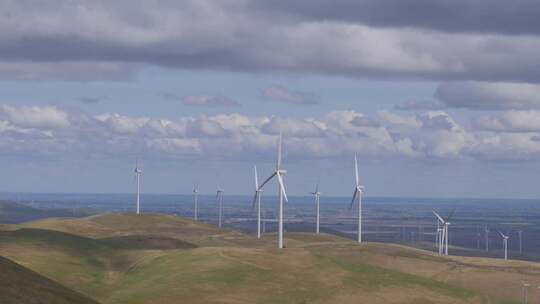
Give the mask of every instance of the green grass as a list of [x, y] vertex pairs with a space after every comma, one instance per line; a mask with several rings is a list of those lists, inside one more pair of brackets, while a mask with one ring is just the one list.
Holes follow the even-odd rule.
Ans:
[[81, 294], [67, 288], [39, 274], [13, 262], [5, 258], [0, 257], [0, 288], [0, 302], [3, 304], [36, 304], [43, 303], [66, 304], [76, 303], [81, 304], [97, 304], [97, 302]]
[[[338, 238], [339, 245], [330, 244], [334, 238], [305, 237], [301, 235], [284, 250], [275, 250], [273, 241], [268, 238], [259, 242], [252, 242], [250, 237], [238, 233], [225, 235], [238, 243], [223, 241], [221, 234], [206, 234], [217, 229], [205, 225], [169, 216], [149, 215], [142, 216], [124, 215], [104, 215], [80, 220], [84, 225], [76, 226], [78, 235], [64, 232], [33, 228], [0, 231], [0, 253], [38, 272], [80, 292], [93, 297], [105, 304], [174, 303], [181, 299], [186, 302], [208, 303], [226, 299], [236, 303], [307, 303], [331, 301], [342, 294], [369, 296], [383, 293], [388, 289], [401, 291], [413, 298], [403, 303], [435, 303], [438, 296], [453, 303], [468, 303], [480, 300], [487, 304], [513, 302], [495, 302], [490, 298], [462, 288], [446, 284], [426, 276], [415, 275], [385, 268], [375, 259], [368, 261], [367, 257], [378, 256], [414, 263], [422, 263], [411, 258], [423, 259], [414, 252], [404, 249], [398, 251], [379, 245], [386, 250], [377, 251], [377, 246], [360, 247]], [[79, 220], [71, 220], [66, 225], [60, 220], [46, 222], [67, 231]], [[106, 231], [103, 238], [86, 237], [100, 231]], [[318, 246], [303, 247], [302, 244], [321, 242]], [[447, 261], [430, 257], [429, 262], [435, 263]], [[206, 240], [197, 245], [187, 240]], [[273, 242], [270, 248], [265, 242]], [[85, 234], [84, 229], [93, 233]]]
[[472, 292], [463, 288], [453, 286], [431, 279], [384, 268], [378, 266], [362, 263], [355, 263], [334, 257], [317, 255], [321, 260], [338, 266], [349, 273], [344, 282], [350, 285], [367, 290], [375, 290], [389, 286], [418, 286], [452, 297], [462, 299], [467, 299], [476, 295]]

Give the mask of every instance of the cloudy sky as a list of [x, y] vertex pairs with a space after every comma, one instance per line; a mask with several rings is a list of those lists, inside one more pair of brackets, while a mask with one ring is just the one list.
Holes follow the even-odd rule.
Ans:
[[540, 197], [540, 145], [540, 2], [533, 0], [498, 1], [488, 0], [289, 0], [85, 1], [53, 0], [49, 1], [3, 0], [0, 7], [0, 191], [57, 192], [129, 192], [134, 188], [132, 172], [136, 157], [142, 159], [144, 191], [155, 193], [188, 193], [195, 181], [205, 193], [213, 192], [218, 181], [228, 193], [245, 194], [253, 192], [252, 166], [257, 163], [263, 176], [273, 167], [277, 134], [283, 130], [288, 193], [304, 196], [320, 177], [324, 194], [347, 196], [353, 187], [353, 154], [359, 154], [361, 176], [369, 196], [488, 197]]

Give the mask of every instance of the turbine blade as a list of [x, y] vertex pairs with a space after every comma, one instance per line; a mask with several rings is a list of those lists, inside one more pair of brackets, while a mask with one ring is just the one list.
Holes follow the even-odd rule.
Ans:
[[356, 198], [358, 194], [358, 188], [355, 188], [351, 202], [349, 208], [349, 210], [352, 209], [353, 206]]
[[262, 189], [264, 185], [268, 183], [275, 175], [276, 177], [277, 171], [275, 171], [272, 175], [265, 180], [258, 188], [258, 190]]
[[497, 232], [502, 236], [500, 237], [506, 238], [506, 236], [500, 231]]
[[359, 184], [359, 175], [358, 171], [357, 156], [355, 152], [355, 174], [356, 186], [360, 185]]
[[455, 212], [455, 208], [454, 208], [446, 219], [446, 222], [449, 222], [452, 217], [453, 217]]
[[254, 166], [255, 182], [255, 189], [258, 190], [258, 179], [257, 168], [255, 164]]
[[445, 222], [444, 220], [437, 212], [433, 211], [432, 211], [434, 215], [435, 215], [438, 219], [443, 225]]
[[259, 193], [260, 192], [256, 191], [255, 192], [252, 204], [252, 209], [255, 208], [256, 203]]
[[285, 190], [284, 184], [282, 179], [281, 174], [278, 173], [277, 175], [278, 181], [280, 185], [281, 191], [283, 195], [286, 202], [288, 202], [288, 200]]
[[316, 186], [315, 191], [315, 193], [318, 193], [319, 192], [319, 188], [320, 178], [319, 176]]

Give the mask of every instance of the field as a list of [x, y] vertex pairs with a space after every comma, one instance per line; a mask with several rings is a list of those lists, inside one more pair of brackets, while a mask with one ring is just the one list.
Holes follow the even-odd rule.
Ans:
[[[265, 234], [260, 241], [251, 235], [228, 229], [219, 230], [214, 226], [172, 216], [149, 214], [139, 216], [128, 214], [108, 214], [79, 219], [49, 219], [15, 225], [5, 225], [0, 232], [0, 254], [38, 273], [102, 303], [374, 303], [519, 303], [521, 292], [521, 282], [526, 281], [535, 286], [540, 285], [540, 266], [532, 262], [498, 260], [485, 258], [437, 257], [430, 252], [397, 245], [373, 243], [359, 245], [350, 240], [326, 234], [286, 233], [286, 248], [282, 250], [275, 249], [275, 234]], [[530, 300], [536, 301], [535, 293], [531, 292]]]

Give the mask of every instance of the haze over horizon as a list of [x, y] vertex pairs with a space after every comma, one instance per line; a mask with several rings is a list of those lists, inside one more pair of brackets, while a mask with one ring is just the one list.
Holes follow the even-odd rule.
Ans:
[[57, 0], [40, 3], [33, 1], [3, 1], [0, 5], [0, 109], [0, 192], [55, 192], [128, 193], [134, 191], [133, 172], [136, 156], [142, 160], [142, 193], [189, 193], [196, 182], [204, 193], [214, 193], [217, 182], [229, 193], [250, 195], [253, 191], [253, 164], [258, 166], [263, 177], [274, 167], [277, 134], [283, 130], [287, 194], [305, 195], [321, 177], [321, 191], [328, 196], [350, 196], [353, 183], [353, 155], [358, 152], [361, 179], [368, 196], [526, 198], [540, 198], [540, 141], [540, 2], [529, 0], [509, 2], [480, 0], [466, 1], [383, 0], [291, 1], [228, 0], [224, 1], [78, 1]]

